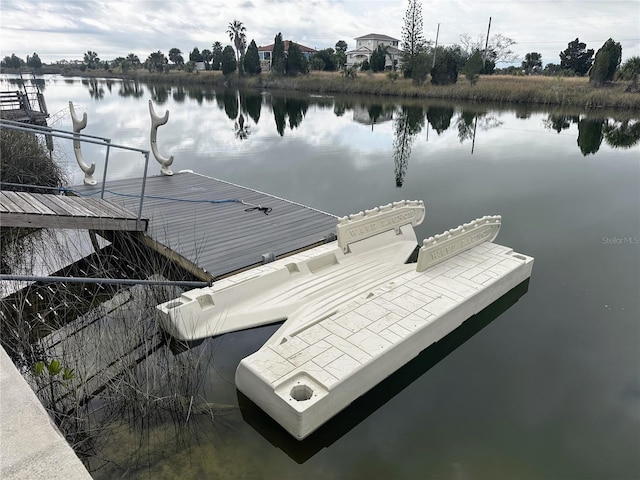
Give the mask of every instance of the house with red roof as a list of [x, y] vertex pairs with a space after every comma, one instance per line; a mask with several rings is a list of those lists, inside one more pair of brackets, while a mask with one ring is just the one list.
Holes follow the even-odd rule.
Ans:
[[[273, 50], [274, 44], [263, 46], [258, 47], [258, 54], [260, 59], [261, 67], [262, 71], [269, 71], [270, 69]], [[318, 51], [314, 49], [309, 47], [308, 47], [294, 41], [299, 48], [301, 52], [308, 61], [312, 55]], [[292, 42], [289, 40], [283, 40], [285, 55], [288, 54], [289, 47]]]

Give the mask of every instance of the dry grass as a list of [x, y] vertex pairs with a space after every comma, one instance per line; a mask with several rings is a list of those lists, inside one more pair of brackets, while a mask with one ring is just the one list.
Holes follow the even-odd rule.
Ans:
[[466, 79], [460, 78], [456, 84], [445, 86], [434, 86], [428, 82], [422, 85], [416, 85], [410, 80], [400, 78], [392, 82], [385, 74], [360, 74], [356, 79], [346, 79], [337, 74], [313, 74], [292, 79], [287, 78], [265, 81], [261, 78], [260, 86], [309, 91], [317, 91], [321, 93], [337, 92], [353, 94], [364, 94], [384, 96], [397, 96], [417, 98], [432, 98], [504, 103], [573, 106], [589, 109], [594, 108], [611, 107], [629, 109], [640, 109], [640, 94], [625, 93], [627, 82], [619, 82], [603, 88], [593, 88], [586, 78], [491, 76], [481, 76], [476, 85], [471, 85]]
[[[296, 77], [285, 77], [264, 73], [258, 76], [248, 76], [240, 77], [235, 74], [225, 76], [218, 71], [190, 73], [175, 71], [160, 74], [138, 70], [126, 75], [112, 74], [108, 76], [126, 78], [151, 83], [160, 83], [176, 85], [201, 85], [240, 88], [249, 88], [309, 92], [324, 94], [337, 93], [412, 98], [450, 99], [477, 102], [491, 102], [509, 104], [523, 104], [547, 106], [569, 106], [583, 109], [610, 108], [640, 110], [640, 94], [624, 92], [630, 82], [617, 82], [598, 88], [591, 86], [586, 77], [566, 77], [516, 76], [501, 75], [481, 76], [476, 84], [472, 85], [460, 74], [457, 84], [445, 86], [433, 86], [428, 79], [423, 85], [416, 85], [410, 80], [400, 77], [394, 80], [385, 73], [359, 73], [356, 78], [346, 78], [339, 72], [314, 72]], [[87, 76], [86, 72], [73, 72], [79, 76]], [[97, 75], [92, 71], [91, 76]]]

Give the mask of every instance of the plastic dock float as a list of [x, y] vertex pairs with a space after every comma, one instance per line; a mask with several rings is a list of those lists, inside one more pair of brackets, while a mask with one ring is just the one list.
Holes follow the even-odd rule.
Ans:
[[474, 315], [530, 277], [534, 259], [492, 242], [500, 231], [500, 216], [486, 216], [425, 240], [420, 248], [416, 263], [407, 263], [418, 244], [413, 226], [423, 222], [425, 210], [422, 202], [402, 201], [342, 218], [337, 225], [337, 241], [305, 251], [227, 278], [208, 287], [187, 292], [177, 299], [158, 306], [162, 326], [170, 335], [183, 340], [192, 340], [281, 321], [283, 325], [258, 351], [239, 362], [235, 379], [237, 388], [299, 440], [303, 439], [363, 394]]

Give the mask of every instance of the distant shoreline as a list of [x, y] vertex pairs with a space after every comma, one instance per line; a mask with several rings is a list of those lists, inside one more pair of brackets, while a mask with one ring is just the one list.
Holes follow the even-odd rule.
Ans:
[[[640, 92], [624, 92], [631, 82], [615, 82], [600, 88], [592, 87], [586, 77], [560, 77], [499, 75], [481, 76], [476, 84], [472, 85], [462, 74], [455, 85], [435, 86], [428, 81], [421, 85], [417, 85], [399, 75], [397, 79], [392, 79], [385, 73], [374, 74], [359, 72], [355, 78], [346, 78], [339, 72], [314, 72], [296, 77], [276, 76], [268, 73], [241, 77], [236, 74], [225, 76], [219, 71], [202, 71], [195, 73], [187, 73], [183, 71], [173, 71], [166, 73], [150, 73], [141, 69], [125, 74], [99, 70], [87, 71], [46, 68], [39, 73], [46, 74], [60, 74], [67, 77], [108, 78], [175, 85], [203, 85], [220, 87], [261, 89], [326, 94], [340, 93], [354, 95], [369, 95], [385, 97], [420, 98], [544, 106], [570, 106], [588, 110], [606, 108], [640, 110]], [[5, 69], [2, 73], [19, 73]]]

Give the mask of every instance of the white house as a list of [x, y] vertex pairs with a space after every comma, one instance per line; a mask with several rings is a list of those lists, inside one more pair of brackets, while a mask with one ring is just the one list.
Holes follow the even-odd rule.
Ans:
[[376, 34], [373, 33], [355, 38], [356, 42], [356, 49], [346, 52], [347, 57], [346, 66], [351, 68], [356, 64], [360, 64], [365, 60], [369, 61], [373, 52], [380, 46], [387, 47], [387, 53], [385, 69], [390, 70], [394, 70], [399, 67], [401, 60], [402, 52], [399, 48], [399, 40], [389, 36], [381, 34]]

